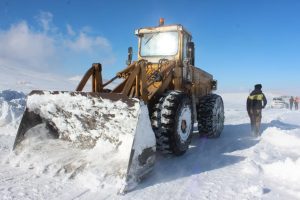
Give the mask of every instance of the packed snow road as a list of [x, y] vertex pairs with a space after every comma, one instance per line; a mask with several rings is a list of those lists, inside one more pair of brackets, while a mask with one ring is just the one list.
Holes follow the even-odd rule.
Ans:
[[[219, 139], [210, 139], [200, 138], [196, 132], [193, 137], [193, 141], [187, 153], [180, 157], [164, 156], [158, 153], [155, 167], [152, 173], [147, 177], [132, 191], [124, 195], [117, 194], [118, 188], [114, 187], [115, 181], [105, 182], [100, 177], [94, 177], [97, 173], [89, 168], [77, 171], [78, 175], [71, 179], [64, 173], [57, 173], [56, 159], [50, 156], [38, 159], [37, 155], [27, 154], [21, 158], [15, 155], [11, 150], [18, 125], [19, 114], [14, 112], [19, 104], [13, 104], [2, 98], [1, 103], [2, 109], [1, 118], [4, 123], [0, 129], [0, 199], [150, 199], [257, 199], [300, 199], [300, 112], [283, 109], [273, 109], [267, 108], [263, 112], [262, 137], [256, 138], [250, 135], [249, 121], [244, 104], [247, 94], [224, 94], [226, 121], [224, 131]], [[69, 159], [69, 164], [78, 152], [74, 152], [70, 149], [57, 145], [57, 149], [53, 149], [55, 155], [60, 157], [60, 160], [64, 158]], [[48, 160], [48, 167], [42, 160]], [[4, 103], [6, 111], [2, 112]], [[53, 162], [49, 165], [51, 158]]]

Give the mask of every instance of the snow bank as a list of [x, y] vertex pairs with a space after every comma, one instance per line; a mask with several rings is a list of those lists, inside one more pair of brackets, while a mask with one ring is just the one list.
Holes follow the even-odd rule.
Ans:
[[[244, 164], [244, 172], [253, 176], [264, 177], [265, 182], [267, 182], [271, 185], [274, 185], [273, 189], [280, 191], [284, 190], [295, 198], [300, 198], [300, 129], [296, 126], [290, 123], [290, 128], [287, 130], [276, 127], [271, 126], [264, 131], [258, 143], [253, 147], [248, 150], [249, 155], [247, 159]], [[300, 118], [300, 113], [298, 112], [296, 117]]]
[[260, 155], [265, 155], [260, 157], [260, 161], [262, 164], [262, 166], [267, 175], [275, 176], [277, 178], [286, 180], [288, 182], [293, 182], [297, 181], [300, 182], [300, 129], [287, 130], [283, 130], [274, 127], [270, 127], [263, 133], [260, 144], [258, 146], [260, 151]]
[[296, 125], [300, 127], [300, 118], [299, 111], [296, 111], [292, 110], [294, 111], [287, 110], [289, 111], [286, 111], [277, 119], [283, 122]]
[[[287, 109], [275, 109], [267, 108], [262, 111], [262, 134], [260, 138], [253, 138], [250, 134], [250, 121], [246, 111], [246, 107], [245, 105], [247, 96], [244, 94], [223, 94], [225, 108], [226, 122], [232, 129], [227, 130], [228, 131], [234, 131], [235, 126], [240, 127], [238, 135], [245, 144], [253, 144], [248, 148], [241, 150], [235, 151], [229, 154], [230, 155], [240, 156], [246, 158], [237, 167], [246, 181], [260, 183], [259, 190], [261, 191], [260, 198], [272, 199], [277, 198], [296, 199], [300, 199], [300, 115], [300, 111], [291, 111]], [[269, 93], [265, 95], [272, 97]], [[225, 127], [225, 135], [226, 133], [226, 126]], [[241, 136], [245, 134], [246, 137]]]
[[[286, 159], [282, 161], [278, 161], [270, 164], [263, 165], [263, 168], [266, 174], [271, 177], [275, 178], [282, 183], [283, 183], [284, 181], [287, 186], [292, 185], [298, 185], [300, 180], [300, 158], [298, 158], [295, 160], [292, 159], [288, 157]], [[297, 186], [299, 190], [300, 187], [298, 186]]]
[[285, 130], [285, 131], [275, 127], [271, 127], [267, 129], [266, 129], [263, 134], [262, 137], [262, 141], [265, 142], [266, 142], [273, 146], [281, 149], [282, 150], [286, 149], [293, 152], [299, 152], [300, 155], [300, 131], [298, 130]]
[[11, 90], [2, 90], [4, 91], [0, 91], [0, 127], [11, 126], [17, 126], [22, 115], [25, 109], [25, 95], [24, 93]]

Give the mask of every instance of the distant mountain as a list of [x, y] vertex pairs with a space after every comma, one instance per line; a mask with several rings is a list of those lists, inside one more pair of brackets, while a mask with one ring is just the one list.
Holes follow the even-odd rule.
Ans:
[[0, 90], [10, 89], [20, 91], [27, 93], [33, 90], [74, 90], [79, 82], [68, 79], [70, 77], [64, 77], [60, 75], [49, 73], [30, 70], [23, 68], [10, 67], [0, 66]]

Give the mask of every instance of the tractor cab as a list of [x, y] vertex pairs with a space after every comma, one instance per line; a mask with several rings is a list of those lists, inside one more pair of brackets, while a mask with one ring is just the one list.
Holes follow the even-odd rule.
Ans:
[[138, 29], [135, 32], [139, 39], [138, 44], [138, 60], [144, 59], [152, 63], [158, 63], [162, 59], [174, 60], [183, 62], [182, 61], [190, 59], [192, 65], [193, 63], [193, 56], [194, 46], [191, 41], [192, 37], [188, 31], [184, 29], [182, 25], [176, 24], [178, 25], [169, 25], [165, 26], [162, 18], [158, 27], [149, 27]]

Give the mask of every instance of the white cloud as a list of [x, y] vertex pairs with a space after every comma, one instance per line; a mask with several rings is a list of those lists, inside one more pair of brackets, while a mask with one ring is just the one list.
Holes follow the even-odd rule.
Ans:
[[93, 29], [89, 26], [83, 26], [80, 30], [80, 32], [87, 33], [91, 32], [92, 30]]
[[[70, 24], [66, 24], [67, 30], [61, 31], [55, 27], [52, 21], [53, 15], [48, 12], [41, 12], [39, 16], [35, 19], [39, 22], [40, 28], [29, 25], [25, 20], [11, 25], [11, 27], [5, 30], [0, 30], [0, 65], [10, 67], [23, 67], [34, 69], [52, 69], [55, 65], [57, 68], [70, 67], [72, 66], [65, 66], [66, 55], [71, 61], [76, 62], [76, 60], [91, 59], [91, 63], [100, 59], [102, 63], [107, 63], [111, 64], [115, 60], [110, 43], [107, 39], [101, 36], [91, 36], [87, 31], [87, 26], [79, 29], [79, 31], [74, 30]], [[90, 32], [92, 30], [88, 28]]]
[[67, 33], [72, 36], [74, 36], [76, 34], [71, 25], [67, 24], [66, 26], [67, 30]]
[[98, 36], [96, 37], [89, 36], [86, 34], [82, 32], [73, 40], [67, 40], [65, 41], [66, 47], [67, 47], [74, 51], [81, 52], [81, 51], [90, 52], [94, 51], [98, 49], [102, 49], [106, 51], [111, 51], [111, 47], [107, 39], [103, 37]]
[[36, 18], [38, 22], [45, 32], [51, 31], [55, 31], [56, 29], [56, 28], [53, 24], [52, 22], [53, 18], [53, 14], [49, 12], [47, 12], [41, 11], [37, 17]]
[[0, 31], [0, 64], [9, 66], [10, 65], [21, 67], [29, 66], [34, 67], [32, 68], [48, 65], [45, 62], [53, 60], [56, 54], [55, 40], [52, 38], [42, 33], [31, 31], [26, 21], [21, 22], [11, 26], [9, 30], [5, 31]]

